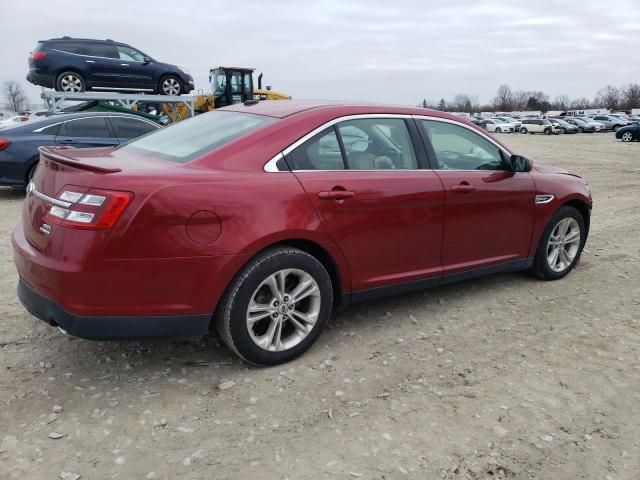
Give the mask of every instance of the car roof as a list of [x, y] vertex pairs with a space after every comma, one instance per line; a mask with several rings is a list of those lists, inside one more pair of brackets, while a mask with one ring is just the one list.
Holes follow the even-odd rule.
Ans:
[[462, 117], [439, 111], [417, 107], [412, 107], [371, 103], [318, 100], [279, 100], [275, 101], [262, 101], [255, 103], [236, 104], [221, 108], [220, 111], [231, 111], [256, 114], [278, 118], [283, 118], [302, 115], [321, 111], [328, 116], [340, 116], [352, 114], [393, 114], [426, 115], [445, 118], [458, 121], [467, 121]]
[[[109, 116], [110, 117], [131, 117], [138, 118], [154, 123], [150, 120], [139, 116], [134, 113], [118, 112], [96, 112], [59, 113], [49, 115], [18, 124], [10, 129], [13, 133], [31, 132], [33, 130], [64, 121], [73, 119], [84, 118]], [[3, 133], [8, 133], [9, 129], [5, 129]]]
[[53, 41], [60, 42], [71, 41], [75, 42], [79, 41], [83, 42], [100, 43], [107, 43], [117, 45], [130, 46], [124, 43], [115, 41], [110, 39], [96, 39], [80, 38], [72, 37], [64, 36], [66, 37], [53, 38], [46, 40], [40, 40], [40, 42], [48, 42]]

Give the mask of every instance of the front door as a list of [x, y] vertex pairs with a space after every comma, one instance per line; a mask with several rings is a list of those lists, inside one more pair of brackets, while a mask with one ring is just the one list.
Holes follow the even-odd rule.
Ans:
[[435, 172], [419, 168], [405, 119], [381, 117], [344, 121], [321, 132], [288, 154], [287, 159], [306, 192], [329, 235], [342, 251], [350, 267], [353, 293], [383, 286], [428, 279], [439, 280], [442, 270], [440, 256], [442, 235], [444, 194], [440, 180]]
[[535, 185], [529, 173], [514, 173], [506, 170], [505, 155], [499, 146], [470, 127], [437, 120], [419, 120], [430, 155], [435, 161], [438, 175], [442, 181], [446, 193], [444, 229], [442, 257], [445, 274], [494, 265], [527, 258], [534, 224], [535, 194]]

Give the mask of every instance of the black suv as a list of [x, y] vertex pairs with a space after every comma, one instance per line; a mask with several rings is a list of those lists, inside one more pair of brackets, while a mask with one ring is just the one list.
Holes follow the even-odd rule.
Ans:
[[80, 92], [93, 89], [99, 90], [135, 92], [149, 92], [167, 95], [179, 95], [194, 90], [193, 78], [187, 70], [181, 67], [159, 62], [142, 52], [126, 44], [108, 40], [95, 40], [64, 37], [38, 42], [29, 59], [29, 72], [26, 79], [33, 84], [66, 92]]

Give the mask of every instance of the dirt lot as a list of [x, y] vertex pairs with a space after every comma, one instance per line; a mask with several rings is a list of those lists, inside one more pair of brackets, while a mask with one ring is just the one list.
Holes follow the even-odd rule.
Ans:
[[560, 136], [502, 135], [521, 154], [583, 174], [592, 182], [595, 203], [591, 233], [581, 265], [564, 281], [544, 283], [523, 274], [505, 274], [353, 307], [339, 313], [314, 348], [296, 362], [272, 369], [253, 369], [235, 359], [214, 337], [195, 342], [97, 343], [65, 337], [25, 312], [15, 296], [16, 275], [11, 258], [10, 233], [21, 209], [22, 195], [12, 189], [0, 189], [0, 472], [0, 478], [41, 479], [72, 478], [93, 479], [114, 478], [263, 479], [436, 478], [639, 479], [640, 467], [640, 145], [615, 142], [612, 134]]

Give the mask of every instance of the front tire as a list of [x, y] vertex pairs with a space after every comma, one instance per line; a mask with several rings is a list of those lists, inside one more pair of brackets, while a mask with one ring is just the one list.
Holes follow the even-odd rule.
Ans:
[[228, 347], [246, 361], [253, 364], [263, 366], [275, 365], [287, 362], [301, 355], [316, 341], [329, 317], [333, 306], [333, 288], [328, 272], [316, 258], [306, 252], [290, 247], [280, 247], [265, 251], [254, 258], [240, 271], [227, 290], [216, 313], [216, 326], [221, 337]]
[[495, 129], [495, 133], [501, 133], [502, 131], [500, 127], [499, 127]]
[[520, 129], [520, 133], [523, 134], [527, 134], [527, 132], [528, 132], [526, 127], [521, 127]]
[[183, 89], [182, 83], [179, 78], [173, 75], [169, 75], [164, 77], [160, 80], [158, 89], [158, 93], [162, 95], [174, 96], [178, 96], [182, 93]]
[[77, 93], [86, 91], [86, 83], [83, 77], [79, 74], [75, 72], [71, 71], [65, 71], [58, 75], [55, 85], [55, 90], [57, 91], [69, 93]]
[[550, 128], [546, 128], [544, 131], [545, 136], [546, 135], [550, 135], [552, 134], [552, 130]]
[[633, 134], [630, 132], [624, 132], [621, 137], [621, 140], [624, 142], [632, 142], [633, 140]]
[[583, 217], [578, 210], [570, 206], [562, 206], [551, 218], [541, 237], [532, 268], [532, 272], [541, 279], [548, 280], [556, 280], [564, 277], [572, 270], [579, 261], [586, 237], [586, 229]]
[[622, 127], [619, 125], [614, 125], [613, 127], [613, 131], [616, 132]]

